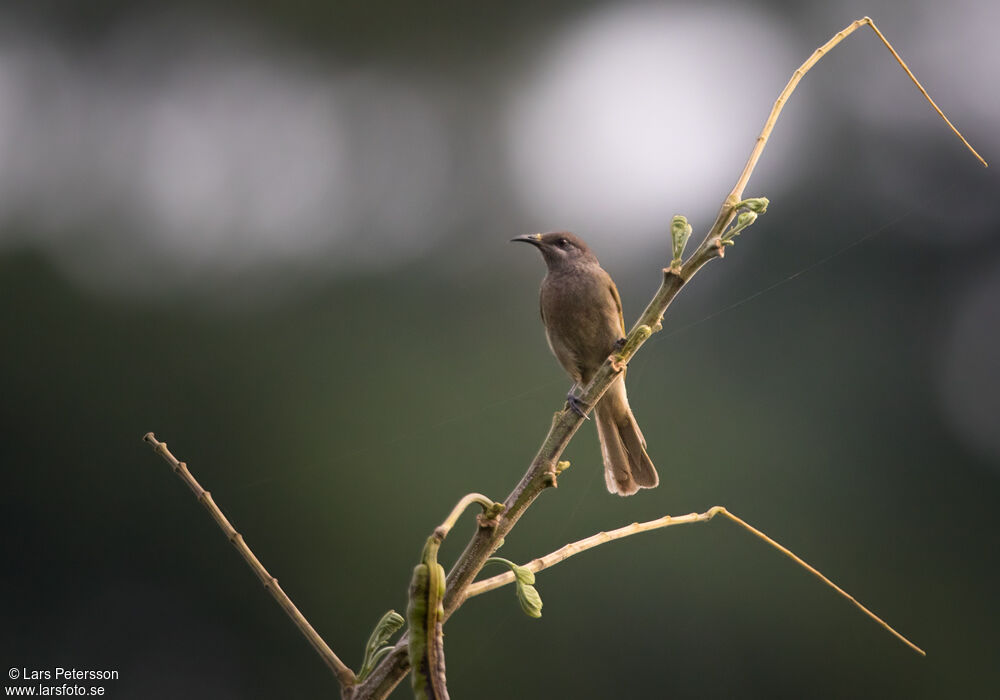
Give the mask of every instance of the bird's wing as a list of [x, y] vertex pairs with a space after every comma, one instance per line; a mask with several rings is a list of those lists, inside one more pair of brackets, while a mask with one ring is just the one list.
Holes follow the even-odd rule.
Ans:
[[618, 319], [621, 330], [621, 336], [625, 337], [625, 327], [622, 306], [619, 294], [615, 285], [609, 278], [609, 290], [617, 308]]

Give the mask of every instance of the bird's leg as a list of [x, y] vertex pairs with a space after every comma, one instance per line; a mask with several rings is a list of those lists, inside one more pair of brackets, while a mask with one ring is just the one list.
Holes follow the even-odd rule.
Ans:
[[569, 408], [575, 413], [588, 421], [589, 417], [586, 413], [587, 406], [576, 396], [576, 391], [580, 384], [574, 384], [567, 394], [566, 401]]

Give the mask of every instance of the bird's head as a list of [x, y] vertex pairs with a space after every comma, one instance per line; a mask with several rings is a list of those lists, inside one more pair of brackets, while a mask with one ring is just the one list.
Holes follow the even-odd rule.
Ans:
[[576, 236], [567, 232], [548, 232], [515, 237], [510, 241], [528, 243], [537, 247], [540, 251], [549, 269], [584, 262], [596, 261], [590, 250], [584, 242]]

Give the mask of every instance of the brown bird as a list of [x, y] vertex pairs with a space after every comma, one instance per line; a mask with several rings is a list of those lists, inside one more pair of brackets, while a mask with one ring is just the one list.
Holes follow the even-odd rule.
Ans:
[[[550, 348], [561, 365], [575, 382], [567, 397], [568, 406], [585, 417], [584, 408], [574, 394], [577, 388], [586, 386], [607, 357], [618, 349], [624, 340], [625, 330], [620, 297], [613, 281], [584, 242], [566, 231], [515, 237], [512, 241], [530, 243], [539, 249], [547, 266], [547, 274], [541, 283], [540, 300], [541, 314]], [[620, 380], [615, 380], [594, 408], [598, 435], [602, 450], [606, 483], [609, 492], [625, 496], [634, 494], [639, 488], [655, 488], [659, 482], [656, 470], [646, 451], [646, 442], [628, 405], [623, 371]]]

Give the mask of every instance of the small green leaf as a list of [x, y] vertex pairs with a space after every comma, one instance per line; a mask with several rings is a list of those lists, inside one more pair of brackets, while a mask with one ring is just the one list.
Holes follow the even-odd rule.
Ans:
[[512, 570], [518, 583], [522, 585], [533, 585], [535, 582], [535, 574], [528, 568], [522, 566], [514, 565]]
[[502, 564], [510, 568], [515, 578], [516, 594], [522, 610], [529, 616], [535, 618], [541, 617], [542, 601], [539, 594], [532, 584], [535, 584], [535, 573], [526, 567], [518, 565], [506, 559], [498, 557], [490, 557], [486, 563], [493, 562]]
[[740, 201], [734, 207], [734, 211], [740, 211], [737, 217], [736, 223], [719, 238], [722, 245], [733, 245], [733, 239], [745, 229], [755, 222], [759, 214], [765, 213], [769, 204], [769, 200], [765, 197], [758, 197]]
[[672, 251], [673, 253], [672, 265], [680, 264], [684, 250], [693, 229], [684, 215], [677, 215], [672, 218], [671, 225]]
[[404, 618], [393, 610], [391, 610], [384, 614], [372, 632], [366, 646], [364, 659], [357, 675], [359, 681], [364, 679], [374, 668], [390, 647], [384, 646], [393, 635], [401, 629], [405, 622]]
[[370, 649], [380, 647], [386, 643], [392, 636], [402, 628], [405, 622], [404, 618], [394, 610], [390, 610], [382, 617], [373, 631], [368, 645]]
[[753, 211], [745, 211], [738, 215], [736, 224], [723, 235], [722, 240], [723, 244], [732, 244], [735, 236], [739, 235], [741, 231], [753, 224], [759, 215]]
[[540, 596], [534, 586], [522, 584], [520, 580], [517, 581], [517, 596], [523, 612], [530, 617], [537, 618], [541, 618], [542, 601]]
[[765, 213], [769, 204], [768, 198], [764, 197], [756, 197], [743, 200], [736, 205], [736, 209], [744, 208], [748, 209], [752, 212], [759, 214]]

